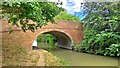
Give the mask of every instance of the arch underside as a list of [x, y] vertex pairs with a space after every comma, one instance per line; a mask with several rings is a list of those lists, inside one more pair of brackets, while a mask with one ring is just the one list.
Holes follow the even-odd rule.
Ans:
[[70, 37], [64, 33], [63, 32], [53, 31], [48, 31], [50, 32], [46, 32], [42, 34], [51, 34], [56, 37], [58, 43], [58, 47], [69, 49], [72, 49], [72, 39], [70, 39]]

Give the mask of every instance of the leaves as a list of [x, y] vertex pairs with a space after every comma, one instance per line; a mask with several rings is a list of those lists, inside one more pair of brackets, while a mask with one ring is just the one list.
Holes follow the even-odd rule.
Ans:
[[85, 18], [85, 19], [82, 20], [86, 23], [84, 23], [84, 38], [85, 38], [80, 44], [80, 45], [79, 49], [83, 52], [91, 53], [95, 54], [111, 56], [120, 56], [120, 45], [119, 47], [120, 41], [120, 11], [119, 13], [120, 9], [120, 2], [109, 2], [99, 3], [101, 2], [97, 3], [91, 2], [87, 3], [89, 2], [83, 4], [85, 5], [81, 6], [84, 8], [84, 13], [86, 13], [87, 14]]
[[120, 56], [120, 44], [111, 44], [110, 47], [105, 49], [105, 54], [104, 55], [116, 56]]
[[75, 22], [81, 22], [80, 18], [74, 15], [67, 14], [67, 12], [65, 11], [61, 12], [60, 14], [55, 17], [55, 19], [66, 20], [72, 21]]
[[120, 32], [119, 28], [120, 26], [120, 11], [119, 13], [120, 9], [119, 5], [120, 7], [120, 2], [110, 2], [98, 3], [91, 2], [87, 3], [83, 3], [85, 4], [82, 6], [84, 9], [84, 13], [86, 13], [87, 14], [84, 20], [83, 18], [83, 21], [87, 22], [85, 23], [89, 23], [91, 24], [87, 24], [85, 25], [89, 25], [91, 29], [92, 28], [96, 30], [100, 31], [108, 29], [108, 31]]
[[[7, 17], [7, 18], [11, 24], [16, 26], [19, 27], [20, 27], [24, 30], [22, 31], [30, 30], [34, 32], [34, 30], [38, 27], [42, 27], [40, 26], [47, 25], [45, 24], [49, 21], [54, 22], [53, 16], [54, 17], [59, 14], [62, 9], [58, 7], [53, 3], [49, 2], [24, 2], [20, 1], [22, 2], [2, 2], [2, 8], [3, 18], [6, 17]], [[29, 22], [28, 24], [29, 20], [33, 20], [31, 21], [38, 23], [35, 25], [31, 24], [30, 26]]]

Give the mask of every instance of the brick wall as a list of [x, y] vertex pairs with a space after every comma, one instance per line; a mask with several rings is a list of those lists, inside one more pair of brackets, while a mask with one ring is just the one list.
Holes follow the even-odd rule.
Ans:
[[[37, 38], [37, 36], [43, 33], [54, 31], [59, 32], [57, 33], [62, 33], [68, 36], [71, 40], [72, 42], [73, 40], [77, 43], [79, 43], [83, 38], [83, 29], [81, 24], [79, 23], [77, 23], [69, 21], [58, 20], [57, 23], [58, 24], [51, 24], [49, 21], [48, 25], [44, 26], [41, 28], [35, 31], [34, 33], [30, 31], [24, 32], [19, 28], [18, 28], [7, 23], [9, 21], [5, 20], [2, 20], [2, 32], [1, 30], [0, 34], [2, 34], [2, 44], [5, 45], [20, 45], [27, 48], [32, 49], [32, 45], [33, 41]], [[9, 28], [11, 28], [15, 30], [15, 31], [10, 34], [7, 32]], [[31, 21], [30, 21], [30, 23], [35, 23]]]

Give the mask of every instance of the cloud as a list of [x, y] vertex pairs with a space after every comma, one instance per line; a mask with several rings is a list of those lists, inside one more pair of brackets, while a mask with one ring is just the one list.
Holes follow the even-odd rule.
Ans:
[[63, 8], [67, 10], [67, 13], [72, 14], [74, 14], [76, 12], [80, 12], [81, 11], [80, 7], [82, 2], [84, 1], [82, 0], [59, 0], [64, 4], [62, 5], [58, 5], [58, 6]]
[[83, 4], [83, 0], [56, 0], [57, 3], [58, 1], [63, 3], [61, 4], [63, 5], [56, 5], [63, 8], [67, 11], [68, 14], [76, 15], [80, 17], [82, 19], [85, 17], [82, 12], [81, 8], [80, 7], [82, 2]]

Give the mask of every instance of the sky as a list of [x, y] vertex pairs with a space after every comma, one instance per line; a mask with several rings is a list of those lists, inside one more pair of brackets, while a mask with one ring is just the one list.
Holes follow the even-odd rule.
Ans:
[[[82, 9], [80, 8], [81, 4], [82, 2], [83, 4], [83, 0], [60, 0], [58, 1], [64, 3], [62, 5], [58, 5], [58, 6], [63, 8], [66, 9], [67, 13], [70, 14], [79, 16], [81, 20], [85, 17], [82, 15]], [[55, 1], [57, 0], [53, 0]]]

